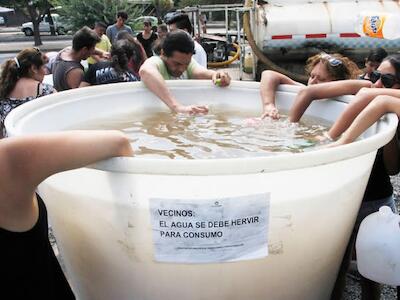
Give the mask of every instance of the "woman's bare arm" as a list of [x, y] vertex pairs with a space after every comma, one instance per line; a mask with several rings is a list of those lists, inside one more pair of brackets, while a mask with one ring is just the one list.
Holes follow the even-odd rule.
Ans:
[[303, 86], [303, 84], [295, 81], [283, 74], [271, 70], [267, 70], [262, 72], [260, 84], [260, 94], [262, 102], [263, 108], [263, 112], [261, 118], [270, 117], [274, 119], [278, 119], [280, 117], [275, 105], [275, 97], [277, 88], [281, 84], [298, 85]]
[[11, 184], [22, 183], [18, 189], [24, 189], [34, 191], [37, 185], [46, 178], [56, 173], [76, 168], [83, 167], [94, 162], [116, 156], [133, 156], [133, 151], [127, 138], [124, 134], [118, 131], [69, 131], [36, 135], [32, 136], [6, 138], [0, 141], [0, 159], [2, 177], [3, 183], [6, 179]]
[[301, 90], [296, 97], [295, 101], [289, 112], [289, 120], [292, 122], [298, 122], [304, 113], [311, 103], [315, 100], [330, 98], [335, 97], [352, 94], [356, 94], [362, 87], [371, 87], [371, 82], [364, 80], [342, 80], [340, 81], [335, 81], [324, 83], [317, 84], [308, 86]]
[[381, 117], [385, 114], [391, 112], [395, 113], [400, 117], [400, 99], [396, 97], [390, 96], [378, 96], [358, 115], [347, 130], [343, 134], [339, 139], [334, 145], [338, 145], [345, 144], [349, 143], [353, 141], [357, 138], [374, 123]]
[[346, 108], [341, 114], [330, 129], [328, 133], [331, 138], [334, 139], [338, 138], [351, 124], [360, 112], [372, 101], [378, 96], [381, 95], [395, 96], [400, 97], [400, 90], [395, 89], [373, 88], [362, 88], [357, 94], [354, 99], [350, 102]]

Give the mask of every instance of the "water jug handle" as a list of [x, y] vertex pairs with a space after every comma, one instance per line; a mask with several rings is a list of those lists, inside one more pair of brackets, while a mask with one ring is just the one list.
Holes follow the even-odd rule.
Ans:
[[389, 216], [393, 213], [390, 207], [386, 206], [382, 206], [379, 208], [379, 212], [380, 216], [385, 217]]
[[400, 225], [400, 215], [393, 213], [392, 209], [390, 207], [386, 206], [381, 206], [379, 209], [379, 218], [387, 222], [394, 222]]

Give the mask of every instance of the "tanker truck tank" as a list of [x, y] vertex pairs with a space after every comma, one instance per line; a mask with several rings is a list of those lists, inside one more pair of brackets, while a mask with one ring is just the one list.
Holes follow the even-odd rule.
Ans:
[[309, 57], [321, 51], [330, 52], [338, 52], [361, 64], [371, 48], [382, 47], [389, 53], [397, 52], [400, 46], [400, 39], [393, 40], [372, 38], [361, 36], [355, 32], [355, 23], [358, 13], [365, 11], [375, 12], [379, 14], [387, 13], [394, 14], [400, 14], [400, 7], [397, 1], [375, 0], [358, 1], [334, 0], [327, 1], [319, 0], [309, 1], [282, 0], [265, 3], [259, 2], [256, 6], [254, 22], [252, 28], [255, 41], [260, 50], [271, 60], [279, 65], [288, 67], [297, 61], [304, 61]]

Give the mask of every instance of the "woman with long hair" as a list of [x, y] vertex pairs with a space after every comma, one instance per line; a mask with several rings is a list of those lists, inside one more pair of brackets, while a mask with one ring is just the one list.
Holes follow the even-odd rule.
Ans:
[[116, 40], [112, 46], [111, 51], [111, 61], [104, 61], [91, 65], [86, 73], [83, 81], [81, 82], [80, 87], [91, 85], [96, 85], [121, 82], [130, 82], [139, 80], [133, 71], [129, 67], [131, 62], [140, 56], [135, 45], [127, 40]]
[[7, 115], [11, 110], [20, 105], [36, 98], [56, 92], [56, 90], [50, 85], [42, 82], [46, 73], [45, 65], [47, 61], [45, 57], [38, 48], [28, 48], [23, 50], [13, 59], [6, 60], [1, 67], [0, 82], [0, 123], [1, 129], [0, 134], [3, 138], [6, 134], [4, 126], [4, 121]]

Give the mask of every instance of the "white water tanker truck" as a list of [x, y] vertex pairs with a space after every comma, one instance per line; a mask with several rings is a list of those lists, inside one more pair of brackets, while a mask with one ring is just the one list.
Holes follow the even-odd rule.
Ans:
[[361, 64], [371, 48], [382, 47], [389, 53], [397, 52], [400, 48], [400, 39], [391, 40], [387, 39], [366, 37], [356, 33], [356, 27], [357, 15], [363, 12], [372, 12], [378, 15], [389, 14], [400, 14], [400, 2], [389, 0], [288, 0], [257, 1], [245, 0], [245, 6], [254, 10], [244, 14], [244, 28], [247, 37], [258, 60], [259, 70], [265, 67], [281, 71], [278, 66], [282, 67], [293, 77], [292, 71], [296, 73], [302, 72], [297, 67], [300, 61], [304, 62], [308, 57], [321, 51], [325, 51], [331, 53], [338, 52]]

